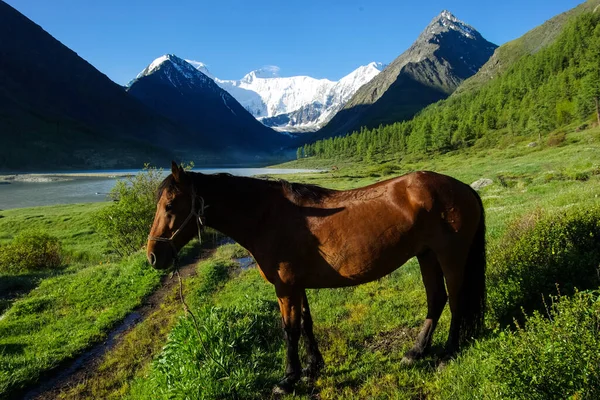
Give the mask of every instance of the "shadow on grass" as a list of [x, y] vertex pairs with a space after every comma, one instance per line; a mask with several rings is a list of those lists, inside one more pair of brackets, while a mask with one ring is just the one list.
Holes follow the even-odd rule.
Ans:
[[0, 345], [0, 354], [5, 355], [12, 355], [23, 354], [25, 349], [26, 345], [18, 343], [6, 343], [8, 344], [4, 344]]
[[26, 274], [14, 275], [0, 275], [0, 314], [8, 309], [16, 299], [25, 295], [37, 287], [42, 280], [48, 277], [56, 275], [57, 271], [50, 272], [46, 271]]

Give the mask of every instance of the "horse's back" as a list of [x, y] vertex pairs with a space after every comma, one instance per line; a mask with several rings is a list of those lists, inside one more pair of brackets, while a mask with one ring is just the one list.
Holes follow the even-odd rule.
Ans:
[[318, 252], [311, 252], [308, 246], [299, 248], [314, 280], [309, 278], [308, 287], [318, 287], [323, 283], [334, 286], [346, 286], [376, 279], [392, 271], [412, 257], [430, 248], [449, 248], [470, 240], [479, 218], [476, 199], [467, 185], [453, 178], [432, 172], [423, 171], [412, 173], [354, 190], [336, 192], [323, 201], [320, 207], [337, 211], [325, 217], [319, 214], [309, 217], [307, 226], [318, 245]]

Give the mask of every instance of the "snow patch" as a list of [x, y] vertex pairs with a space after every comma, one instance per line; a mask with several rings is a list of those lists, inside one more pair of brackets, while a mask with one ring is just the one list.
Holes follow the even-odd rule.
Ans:
[[428, 33], [435, 35], [441, 32], [445, 28], [454, 30], [460, 33], [464, 36], [470, 39], [475, 39], [477, 32], [473, 27], [460, 20], [447, 10], [443, 10], [439, 16], [433, 19], [426, 30]]
[[[279, 131], [294, 130], [296, 126], [303, 131], [316, 130], [325, 124], [336, 112], [340, 110], [356, 91], [385, 68], [384, 63], [372, 62], [358, 68], [338, 81], [333, 81], [326, 79], [318, 79], [307, 76], [279, 77], [280, 69], [275, 66], [267, 66], [249, 73], [239, 80], [222, 80], [211, 75], [206, 74], [238, 101], [241, 105], [260, 121], [266, 118], [284, 116], [287, 123], [283, 125], [270, 126]], [[207, 66], [203, 63], [197, 61], [189, 62], [201, 71]]]
[[237, 116], [237, 114], [231, 108], [227, 103], [225, 96], [227, 96], [227, 94], [226, 92], [222, 92], [221, 95], [221, 99], [222, 97], [223, 102], [227, 108], [231, 111], [231, 113]]

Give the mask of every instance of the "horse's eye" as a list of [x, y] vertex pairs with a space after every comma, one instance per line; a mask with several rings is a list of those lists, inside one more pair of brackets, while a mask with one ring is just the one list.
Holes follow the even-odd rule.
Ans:
[[166, 211], [171, 211], [172, 209], [172, 203], [168, 203], [165, 207]]

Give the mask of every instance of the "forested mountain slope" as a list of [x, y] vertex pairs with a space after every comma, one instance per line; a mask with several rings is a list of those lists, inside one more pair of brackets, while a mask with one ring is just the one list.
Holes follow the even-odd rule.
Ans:
[[[600, 95], [600, 12], [572, 13], [568, 21], [553, 43], [532, 54], [522, 56], [497, 77], [476, 88], [450, 97], [427, 108], [412, 120], [368, 130], [364, 129], [344, 138], [331, 139], [307, 145], [299, 151], [299, 155], [324, 157], [353, 156], [366, 158], [437, 151], [445, 151], [473, 145], [476, 141], [485, 146], [493, 146], [502, 138], [517, 135], [531, 135], [533, 140], [560, 127], [579, 121], [584, 122], [595, 118], [597, 100]], [[598, 0], [586, 2], [586, 8], [598, 4]]]
[[480, 70], [477, 74], [467, 80], [456, 90], [455, 95], [478, 88], [490, 80], [498, 76], [504, 72], [523, 56], [534, 54], [555, 41], [562, 31], [569, 19], [586, 12], [593, 12], [600, 4], [600, 0], [588, 0], [580, 5], [556, 16], [528, 32], [524, 35], [499, 47], [488, 61]]

